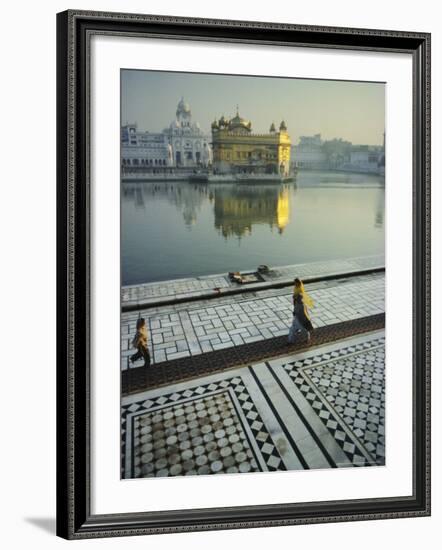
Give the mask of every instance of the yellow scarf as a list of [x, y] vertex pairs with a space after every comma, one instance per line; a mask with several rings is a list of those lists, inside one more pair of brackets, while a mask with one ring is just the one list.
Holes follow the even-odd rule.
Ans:
[[294, 296], [295, 298], [300, 294], [302, 298], [304, 305], [305, 305], [310, 308], [314, 307], [314, 303], [312, 299], [306, 291], [302, 282], [299, 288], [295, 287], [294, 292]]

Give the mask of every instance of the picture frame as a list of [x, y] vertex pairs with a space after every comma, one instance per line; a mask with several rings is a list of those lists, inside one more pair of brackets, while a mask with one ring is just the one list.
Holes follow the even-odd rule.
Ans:
[[[57, 15], [57, 432], [57, 535], [67, 539], [75, 539], [223, 529], [229, 529], [426, 516], [430, 514], [430, 35], [426, 33], [325, 27], [275, 23], [202, 19], [152, 15], [111, 13], [68, 10]], [[91, 413], [92, 409], [91, 378], [93, 366], [91, 362], [91, 261], [90, 234], [94, 213], [91, 209], [91, 100], [90, 96], [91, 38], [96, 35], [135, 38], [151, 37], [173, 40], [269, 45], [278, 48], [296, 47], [361, 52], [381, 52], [412, 55], [413, 139], [413, 286], [412, 290], [413, 340], [413, 491], [411, 496], [393, 495], [388, 497], [186, 509], [93, 514], [91, 507]]]

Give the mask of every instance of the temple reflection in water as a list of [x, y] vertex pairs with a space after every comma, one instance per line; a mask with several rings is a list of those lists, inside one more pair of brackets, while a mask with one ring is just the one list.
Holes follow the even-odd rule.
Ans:
[[253, 225], [268, 225], [271, 230], [276, 229], [281, 235], [290, 221], [290, 185], [265, 185], [215, 184], [205, 185], [184, 183], [162, 182], [147, 182], [143, 183], [126, 184], [123, 187], [123, 195], [125, 200], [132, 198], [137, 209], [144, 209], [146, 204], [150, 200], [165, 200], [174, 205], [183, 217], [185, 225], [189, 228], [198, 222], [198, 215], [204, 203], [213, 204], [214, 226], [224, 238], [236, 237], [240, 238], [251, 234]]
[[214, 215], [214, 223], [219, 232], [226, 238], [234, 236], [239, 238], [251, 234], [253, 225], [258, 224], [262, 225], [267, 224], [272, 229], [277, 228], [278, 232], [282, 233], [290, 220], [290, 196], [288, 187], [264, 187], [260, 186], [252, 189], [248, 186], [235, 186], [216, 190], [215, 194]]
[[207, 185], [192, 184], [179, 182], [145, 182], [143, 183], [125, 183], [122, 189], [123, 196], [125, 200], [133, 196], [135, 208], [144, 208], [146, 203], [150, 201], [166, 200], [175, 206], [179, 212], [181, 212], [186, 226], [190, 227], [197, 222], [198, 214], [204, 202], [208, 201], [213, 202], [213, 190]]
[[164, 181], [124, 182], [121, 187], [122, 261], [122, 284], [132, 284], [252, 269], [261, 264], [274, 266], [384, 253], [384, 180], [380, 176], [329, 172], [299, 172], [296, 183], [275, 184], [250, 182], [246, 183]]

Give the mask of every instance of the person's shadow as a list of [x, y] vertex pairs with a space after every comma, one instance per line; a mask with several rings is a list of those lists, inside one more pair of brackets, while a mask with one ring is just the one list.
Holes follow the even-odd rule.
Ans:
[[43, 518], [24, 518], [28, 523], [32, 524], [41, 529], [51, 534], [55, 534], [56, 528], [56, 519], [53, 517], [47, 517]]

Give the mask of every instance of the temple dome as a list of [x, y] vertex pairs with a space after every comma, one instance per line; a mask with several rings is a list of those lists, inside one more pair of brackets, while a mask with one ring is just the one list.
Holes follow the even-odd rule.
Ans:
[[186, 102], [185, 102], [183, 97], [182, 97], [177, 106], [176, 116], [177, 114], [177, 116], [181, 114], [189, 114], [189, 116], [191, 112], [190, 105]]
[[251, 128], [251, 122], [245, 119], [240, 116], [238, 110], [237, 111], [236, 116], [231, 119], [229, 125], [229, 130], [243, 129], [250, 130]]
[[281, 130], [279, 131], [287, 131], [287, 127], [285, 121], [283, 120], [280, 125], [279, 129]]

